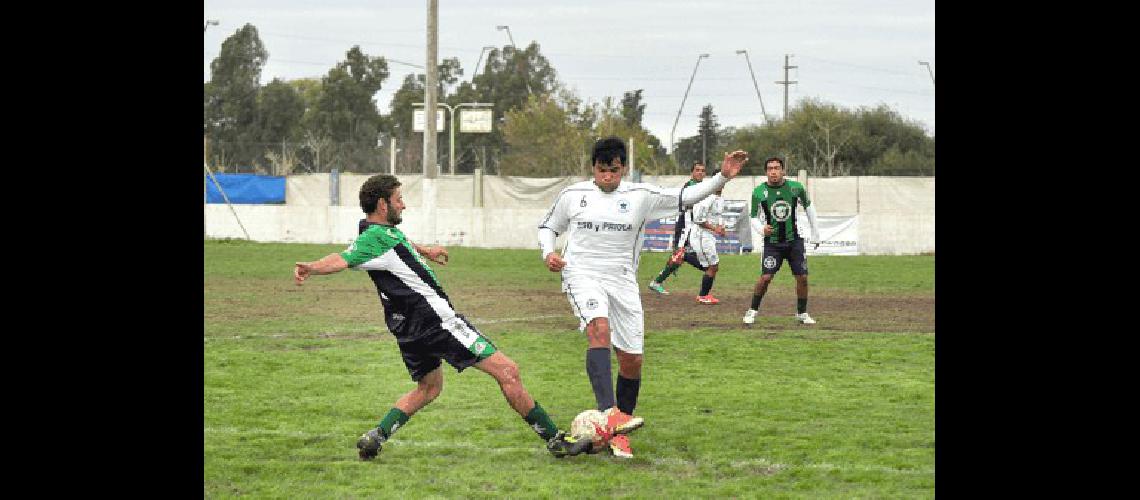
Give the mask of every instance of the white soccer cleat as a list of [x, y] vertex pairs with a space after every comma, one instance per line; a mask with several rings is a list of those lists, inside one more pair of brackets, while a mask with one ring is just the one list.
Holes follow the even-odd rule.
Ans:
[[758, 313], [758, 311], [753, 309], [749, 309], [743, 317], [743, 324], [753, 324]]
[[812, 318], [806, 313], [800, 313], [796, 315], [797, 319], [799, 323], [809, 325], [816, 324], [816, 321]]

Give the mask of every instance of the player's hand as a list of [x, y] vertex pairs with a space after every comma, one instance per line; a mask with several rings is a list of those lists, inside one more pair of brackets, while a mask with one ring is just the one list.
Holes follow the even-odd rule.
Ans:
[[565, 266], [565, 262], [557, 252], [552, 252], [548, 254], [544, 260], [548, 268], [552, 272], [558, 272], [562, 270]]
[[743, 166], [748, 161], [748, 155], [745, 151], [737, 150], [730, 153], [725, 152], [725, 157], [721, 167], [721, 173], [726, 179], [731, 179], [739, 174]]
[[715, 234], [722, 237], [726, 236], [726, 229], [724, 225], [719, 225], [714, 227], [714, 234]]
[[430, 247], [425, 247], [424, 250], [423, 255], [431, 261], [443, 265], [447, 265], [449, 257], [447, 250], [441, 246], [434, 246]]
[[300, 287], [304, 281], [308, 278], [312, 271], [312, 267], [308, 263], [299, 262], [295, 263], [294, 274], [295, 284]]
[[763, 234], [764, 236], [768, 236], [772, 234], [773, 230], [771, 225], [765, 225], [763, 230]]

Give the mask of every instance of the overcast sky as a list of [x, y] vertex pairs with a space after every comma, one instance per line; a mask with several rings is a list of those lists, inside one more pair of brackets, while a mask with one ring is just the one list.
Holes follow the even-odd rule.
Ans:
[[[785, 1], [578, 0], [574, 1], [522, 0], [439, 0], [439, 59], [458, 57], [468, 82], [483, 46], [509, 46], [508, 33], [495, 28], [506, 24], [520, 48], [535, 40], [563, 83], [588, 102], [599, 102], [609, 95], [619, 101], [623, 92], [643, 88], [644, 126], [666, 144], [700, 53], [710, 54], [700, 62], [673, 139], [696, 135], [701, 107], [711, 104], [721, 126], [762, 124], [761, 107], [745, 57], [734, 52], [747, 49], [765, 111], [775, 120], [783, 115], [785, 86], [774, 82], [784, 79], [785, 54], [791, 54], [789, 80], [799, 82], [788, 87], [789, 108], [803, 98], [818, 98], [850, 109], [886, 104], [935, 135], [934, 85], [929, 70], [917, 61], [928, 61], [937, 77], [935, 53], [935, 5], [933, 0], [811, 0]], [[391, 76], [375, 99], [381, 113], [389, 114], [391, 96], [408, 73], [422, 73], [425, 64], [427, 1], [359, 0], [205, 0], [204, 20], [219, 20], [219, 26], [209, 26], [204, 35], [203, 82], [210, 79], [209, 63], [218, 55], [222, 42], [248, 22], [256, 27], [269, 55], [261, 80], [322, 77], [356, 44], [368, 55], [388, 58]]]

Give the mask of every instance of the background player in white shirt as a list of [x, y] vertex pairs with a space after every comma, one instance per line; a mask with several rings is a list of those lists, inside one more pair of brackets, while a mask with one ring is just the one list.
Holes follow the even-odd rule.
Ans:
[[[630, 458], [632, 454], [626, 432], [643, 425], [643, 419], [632, 416], [640, 386], [644, 331], [644, 317], [636, 278], [645, 223], [650, 219], [667, 217], [722, 188], [725, 183], [736, 176], [747, 159], [747, 152], [726, 153], [721, 172], [694, 186], [669, 189], [646, 183], [621, 182], [628, 156], [625, 144], [619, 137], [607, 137], [596, 142], [592, 152], [593, 180], [576, 183], [563, 190], [539, 225], [538, 233], [542, 258], [550, 271], [562, 273], [562, 287], [588, 338], [586, 369], [599, 409], [609, 414], [610, 426], [618, 432], [610, 444], [615, 456]], [[610, 352], [611, 344], [619, 363], [616, 392], [613, 385]], [[555, 248], [556, 236], [568, 231], [567, 244], [561, 255]]]
[[720, 301], [711, 295], [711, 291], [719, 266], [719, 259], [716, 247], [716, 236], [726, 236], [726, 230], [722, 220], [723, 206], [722, 190], [718, 189], [714, 194], [706, 198], [693, 207], [686, 229], [688, 231], [687, 244], [694, 258], [689, 259], [689, 252], [686, 253], [686, 261], [705, 272], [697, 299], [700, 304], [716, 304]]
[[697, 297], [698, 303], [712, 305], [718, 304], [719, 300], [711, 295], [711, 290], [718, 268], [719, 259], [716, 249], [716, 236], [723, 236], [727, 233], [721, 221], [724, 200], [720, 197], [721, 189], [684, 212], [685, 223], [678, 239], [678, 251], [671, 257], [663, 271], [649, 283], [649, 288], [659, 293], [667, 294], [663, 287], [663, 282], [685, 262], [704, 272], [701, 287]]

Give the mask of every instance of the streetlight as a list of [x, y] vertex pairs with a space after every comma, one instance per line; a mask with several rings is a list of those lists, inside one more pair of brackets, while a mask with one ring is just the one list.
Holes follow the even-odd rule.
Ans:
[[204, 31], [205, 33], [207, 27], [211, 25], [216, 26], [220, 25], [218, 20], [207, 20], [205, 23], [204, 27]]
[[[455, 153], [455, 112], [460, 108], [465, 106], [474, 107], [493, 107], [494, 103], [462, 103], [453, 107], [446, 103], [441, 102], [437, 102], [437, 106], [445, 107], [449, 111], [450, 121], [450, 147], [449, 151], [450, 165], [450, 174], [455, 175], [456, 162]], [[422, 107], [426, 107], [425, 103], [414, 103], [414, 106]], [[427, 133], [425, 125], [425, 134]]]
[[919, 66], [920, 65], [925, 65], [927, 68], [930, 75], [932, 81], [932, 85], [934, 85], [935, 79], [929, 62], [923, 61], [918, 61]]
[[481, 50], [480, 56], [472, 70], [472, 82], [476, 74], [477, 74], [479, 66], [484, 54], [488, 50], [492, 50], [497, 47], [491, 46], [484, 46]]
[[762, 114], [766, 123], [769, 122], [763, 102], [761, 96], [750, 61], [747, 50], [737, 50], [735, 54], [743, 54], [745, 55], [748, 66], [757, 95], [758, 99], [760, 103]]
[[[517, 46], [514, 41], [510, 31], [508, 25], [499, 25], [495, 28], [500, 31], [506, 31], [512, 47], [516, 52], [518, 51]], [[529, 77], [528, 79], [524, 73], [524, 82], [528, 91], [528, 95], [532, 93], [531, 89], [529, 85]]]
[[709, 54], [705, 53], [699, 55], [692, 75], [690, 81], [686, 90], [674, 124], [671, 131], [670, 138], [670, 144], [671, 154], [673, 155], [674, 163], [676, 163], [676, 145], [674, 141], [674, 133], [686, 100], [697, 70], [699, 66], [701, 59], [709, 57]]

